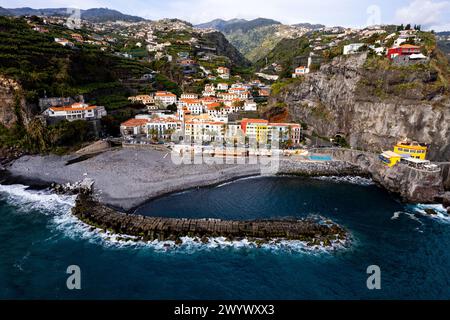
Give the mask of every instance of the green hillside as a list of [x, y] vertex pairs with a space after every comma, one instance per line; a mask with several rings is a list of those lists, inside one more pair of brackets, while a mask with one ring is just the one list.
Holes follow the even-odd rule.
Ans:
[[[62, 46], [54, 41], [54, 37], [61, 37], [70, 38], [71, 30], [58, 27], [49, 27], [49, 33], [40, 33], [35, 31], [22, 19], [0, 17], [0, 73], [18, 81], [26, 91], [27, 102], [36, 103], [39, 98], [45, 96], [72, 96], [97, 92], [100, 99], [102, 89], [107, 94], [114, 91], [116, 95], [122, 95], [126, 103], [126, 93], [129, 88], [122, 84], [121, 80], [141, 76], [145, 73], [150, 71], [150, 65], [129, 59], [125, 59], [102, 51], [97, 47], [88, 45], [78, 45], [74, 48]], [[119, 105], [105, 105], [108, 109]]]

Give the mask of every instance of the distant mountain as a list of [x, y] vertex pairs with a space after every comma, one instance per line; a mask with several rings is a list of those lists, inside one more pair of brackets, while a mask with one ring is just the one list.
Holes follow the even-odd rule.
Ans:
[[109, 9], [105, 8], [92, 8], [94, 9], [83, 10], [81, 14], [82, 18], [83, 19], [94, 22], [114, 21], [121, 20], [121, 21], [136, 22], [145, 21], [145, 19], [140, 17], [124, 14], [116, 10]]
[[437, 38], [437, 42], [438, 46], [446, 55], [449, 60], [450, 60], [450, 31], [446, 31], [444, 32], [440, 32], [436, 33]]
[[[144, 21], [145, 19], [137, 16], [133, 16], [121, 13], [119, 11], [106, 8], [93, 8], [86, 10], [80, 10], [81, 14], [81, 18], [93, 22], [98, 22], [115, 21], [119, 20], [123, 21], [134, 22]], [[73, 13], [73, 9], [67, 8], [51, 8], [35, 9], [27, 7], [22, 8], [9, 8], [5, 10], [15, 16], [33, 15], [46, 16], [68, 16]], [[0, 15], [6, 15], [1, 10], [0, 11]]]
[[220, 19], [216, 19], [212, 21], [201, 24], [195, 26], [198, 28], [213, 28], [218, 30], [224, 33], [230, 33], [238, 31], [246, 32], [253, 29], [266, 26], [273, 25], [278, 25], [282, 23], [271, 19], [262, 18], [258, 18], [253, 20], [237, 19], [228, 20], [228, 21]]
[[213, 28], [221, 31], [232, 44], [248, 59], [253, 62], [257, 61], [263, 57], [275, 47], [281, 40], [297, 38], [309, 31], [315, 30], [324, 27], [321, 25], [314, 25], [306, 23], [292, 26], [284, 25], [276, 20], [261, 18], [251, 20], [235, 19], [227, 21], [220, 19], [212, 20], [214, 21], [195, 26], [198, 28]]
[[219, 31], [223, 31], [224, 28], [229, 25], [236, 23], [243, 22], [247, 22], [247, 20], [241, 19], [234, 19], [226, 21], [227, 20], [220, 19], [216, 19], [209, 22], [204, 23], [196, 25], [195, 27], [203, 29], [207, 29], [210, 28], [215, 29]]
[[326, 27], [325, 25], [319, 24], [303, 23], [300, 23], [292, 25], [296, 27], [304, 28], [312, 30], [316, 30], [321, 29]]
[[11, 12], [6, 9], [2, 7], [0, 7], [0, 16], [11, 16], [12, 14]]

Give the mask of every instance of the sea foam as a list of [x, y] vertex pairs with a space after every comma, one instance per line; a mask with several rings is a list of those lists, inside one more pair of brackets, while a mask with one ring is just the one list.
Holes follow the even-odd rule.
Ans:
[[[409, 205], [408, 207], [414, 212], [419, 214], [433, 219], [444, 223], [450, 223], [450, 216], [444, 206], [440, 204], [416, 204], [414, 205]], [[429, 214], [424, 210], [429, 209], [436, 211], [436, 215], [433, 215]]]
[[326, 181], [340, 183], [347, 183], [354, 184], [362, 186], [370, 186], [375, 184], [372, 179], [365, 178], [358, 176], [322, 176], [318, 177], [314, 177], [313, 179], [321, 180]]

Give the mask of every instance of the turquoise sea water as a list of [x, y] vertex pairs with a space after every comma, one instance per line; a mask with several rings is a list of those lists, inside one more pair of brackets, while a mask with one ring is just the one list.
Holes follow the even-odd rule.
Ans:
[[[181, 247], [174, 247], [167, 243], [140, 243], [126, 242], [91, 229], [78, 221], [69, 214], [74, 197], [53, 195], [46, 191], [34, 191], [20, 185], [0, 186], [0, 298], [89, 299], [381, 299], [450, 299], [450, 218], [437, 205], [438, 217], [423, 216], [423, 207], [405, 205], [368, 181], [359, 179], [314, 179], [283, 177], [271, 178], [243, 179], [220, 186], [183, 192], [155, 200], [139, 208], [138, 213], [157, 216], [238, 219], [320, 216], [329, 218], [347, 228], [353, 237], [349, 247], [328, 251], [311, 250], [298, 243], [257, 248], [243, 241], [228, 245], [219, 239], [206, 245], [187, 239]], [[381, 290], [371, 291], [366, 288], [366, 267], [377, 264], [381, 269]], [[81, 269], [81, 290], [69, 291], [66, 286], [66, 267], [77, 264]]]

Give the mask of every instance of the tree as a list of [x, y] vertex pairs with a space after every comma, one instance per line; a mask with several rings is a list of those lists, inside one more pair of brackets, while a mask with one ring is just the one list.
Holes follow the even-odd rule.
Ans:
[[233, 104], [234, 107], [243, 107], [245, 103], [244, 101], [240, 100], [236, 101], [234, 101]]
[[158, 130], [154, 128], [151, 128], [149, 131], [149, 135], [151, 136], [153, 141], [157, 141], [158, 139]]
[[168, 140], [170, 140], [172, 135], [176, 130], [173, 128], [168, 128], [170, 129], [166, 129], [163, 134], [168, 136]]
[[167, 105], [167, 110], [169, 110], [175, 113], [176, 111], [177, 113], [177, 107], [175, 103], [172, 104], [168, 106]]

